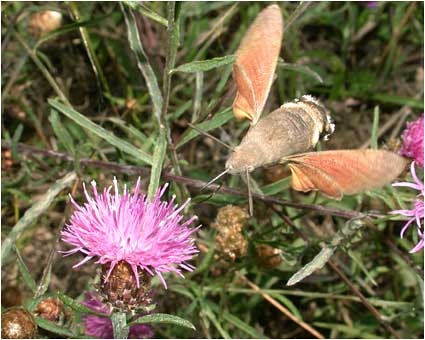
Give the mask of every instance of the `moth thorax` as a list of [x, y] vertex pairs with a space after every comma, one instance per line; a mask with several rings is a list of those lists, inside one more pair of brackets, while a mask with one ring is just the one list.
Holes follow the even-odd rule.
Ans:
[[110, 268], [110, 264], [106, 264], [102, 266], [102, 277], [100, 285], [100, 292], [104, 300], [115, 309], [122, 311], [130, 311], [150, 304], [150, 283], [151, 279], [149, 274], [145, 271], [138, 270], [139, 282], [139, 287], [137, 287], [137, 283], [134, 272], [129, 264], [124, 261], [120, 261], [115, 266], [107, 280], [106, 281], [106, 276]]
[[300, 105], [308, 112], [314, 123], [313, 128], [312, 142], [312, 146], [315, 146], [319, 140], [328, 140], [330, 136], [335, 130], [335, 126], [328, 110], [321, 104], [319, 100], [310, 95], [303, 95], [300, 99], [296, 99], [295, 102]]

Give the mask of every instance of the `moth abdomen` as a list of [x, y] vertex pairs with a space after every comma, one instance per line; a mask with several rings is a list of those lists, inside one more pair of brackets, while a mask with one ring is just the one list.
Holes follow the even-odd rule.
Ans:
[[256, 125], [251, 126], [247, 133], [240, 144], [230, 156], [226, 164], [226, 167], [230, 173], [239, 173], [252, 170], [261, 166], [278, 163], [283, 157], [298, 153], [302, 153], [307, 151], [316, 145], [321, 136], [325, 136], [333, 132], [333, 125], [327, 111], [317, 100], [310, 96], [304, 96], [297, 100], [285, 104], [268, 115], [260, 119]]

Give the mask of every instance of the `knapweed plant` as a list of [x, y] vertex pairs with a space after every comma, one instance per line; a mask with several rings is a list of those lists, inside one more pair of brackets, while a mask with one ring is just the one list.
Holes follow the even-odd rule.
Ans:
[[[423, 338], [424, 197], [423, 94], [424, 2], [144, 2], [7, 2], [2, 2], [2, 162], [2, 338]], [[207, 185], [216, 175], [228, 171], [214, 183]]]

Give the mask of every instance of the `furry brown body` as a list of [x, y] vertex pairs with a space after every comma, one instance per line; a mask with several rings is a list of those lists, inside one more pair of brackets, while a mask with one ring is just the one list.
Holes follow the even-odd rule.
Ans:
[[256, 124], [251, 126], [244, 138], [231, 155], [226, 163], [226, 168], [232, 174], [250, 172], [256, 168], [277, 163], [281, 161], [286, 156], [307, 151], [316, 145], [320, 137], [326, 137], [332, 133], [334, 129], [330, 116], [324, 107], [316, 100], [310, 96], [304, 96], [299, 100], [285, 104], [268, 115], [260, 119]]

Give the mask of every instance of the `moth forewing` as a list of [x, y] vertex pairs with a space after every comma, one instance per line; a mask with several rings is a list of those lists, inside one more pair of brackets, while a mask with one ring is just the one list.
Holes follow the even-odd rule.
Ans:
[[[283, 31], [283, 20], [280, 9], [278, 5], [270, 5], [258, 14], [255, 20], [243, 38], [239, 47], [236, 53], [236, 58], [233, 70], [233, 76], [236, 83], [237, 93], [234, 103], [233, 102], [234, 113], [237, 118], [249, 118], [254, 126], [259, 119], [261, 115], [271, 87], [281, 46]], [[251, 90], [251, 86], [254, 94], [254, 103], [247, 100], [252, 97]]]

